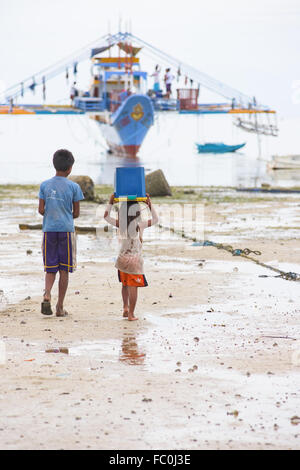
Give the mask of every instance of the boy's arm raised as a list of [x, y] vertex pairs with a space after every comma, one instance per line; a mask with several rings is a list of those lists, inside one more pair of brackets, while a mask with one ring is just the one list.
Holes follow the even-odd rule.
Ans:
[[113, 193], [110, 197], [110, 199], [105, 211], [104, 215], [104, 219], [109, 223], [114, 226], [119, 227], [119, 225], [118, 220], [115, 219], [110, 216], [111, 211], [113, 206], [114, 199], [114, 195]]
[[142, 229], [153, 226], [154, 225], [158, 223], [159, 219], [157, 214], [152, 204], [149, 194], [147, 194], [147, 204], [150, 210], [152, 218], [147, 221], [141, 223], [140, 225]]
[[146, 223], [146, 227], [150, 227], [157, 224], [159, 220], [159, 219], [154, 207], [151, 205], [150, 209], [152, 217], [152, 219], [149, 219]]

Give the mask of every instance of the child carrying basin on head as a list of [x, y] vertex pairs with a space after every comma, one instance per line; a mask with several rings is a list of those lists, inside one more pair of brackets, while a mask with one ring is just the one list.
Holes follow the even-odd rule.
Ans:
[[158, 216], [151, 202], [149, 195], [147, 193], [147, 204], [150, 210], [152, 218], [144, 222], [141, 217], [141, 208], [139, 203], [134, 201], [127, 201], [121, 203], [117, 219], [112, 218], [110, 214], [114, 203], [114, 194], [112, 194], [105, 212], [104, 217], [107, 222], [117, 227], [120, 244], [120, 248], [118, 257], [115, 266], [118, 270], [118, 274], [119, 280], [122, 284], [123, 316], [128, 318], [129, 321], [134, 321], [139, 319], [134, 316], [138, 293], [138, 287], [144, 287], [148, 286], [144, 272], [142, 251], [143, 233], [145, 229], [154, 225], [158, 222]]

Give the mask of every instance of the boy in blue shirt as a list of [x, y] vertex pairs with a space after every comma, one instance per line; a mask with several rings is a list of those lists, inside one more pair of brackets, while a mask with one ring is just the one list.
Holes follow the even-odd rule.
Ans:
[[58, 301], [56, 307], [56, 316], [61, 317], [68, 315], [63, 306], [63, 305], [68, 286], [69, 277], [69, 273], [74, 271], [76, 267], [76, 244], [74, 223], [74, 219], [79, 217], [80, 213], [80, 200], [84, 199], [80, 186], [68, 179], [75, 161], [72, 153], [64, 149], [60, 149], [55, 152], [53, 158], [53, 164], [56, 170], [56, 175], [52, 178], [42, 183], [40, 187], [39, 198], [39, 212], [43, 217], [43, 257], [45, 274], [45, 287], [44, 298], [41, 307], [41, 313], [45, 315], [52, 315], [51, 302], [51, 291], [54, 284], [57, 272], [59, 272], [59, 286]]

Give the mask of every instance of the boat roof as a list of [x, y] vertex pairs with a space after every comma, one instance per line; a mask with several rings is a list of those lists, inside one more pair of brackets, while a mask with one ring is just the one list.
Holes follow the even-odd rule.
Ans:
[[131, 63], [134, 64], [138, 64], [140, 63], [140, 59], [136, 57], [95, 57], [91, 60], [95, 63], [103, 64], [104, 66], [112, 63], [117, 64], [127, 64]]

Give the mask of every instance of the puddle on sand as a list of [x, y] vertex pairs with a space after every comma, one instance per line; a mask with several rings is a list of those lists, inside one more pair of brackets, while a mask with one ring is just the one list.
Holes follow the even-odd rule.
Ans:
[[[201, 375], [206, 376], [223, 377], [222, 370], [212, 366], [211, 357], [216, 354], [215, 336], [220, 337], [223, 353], [231, 354], [231, 338], [236, 337], [243, 341], [245, 333], [248, 337], [272, 334], [288, 335], [298, 337], [297, 332], [292, 324], [282, 331], [270, 326], [270, 321], [264, 322], [261, 318], [261, 312], [269, 312], [276, 315], [288, 311], [292, 313], [297, 308], [298, 290], [296, 284], [281, 279], [269, 278], [259, 278], [260, 274], [271, 273], [255, 264], [238, 261], [209, 261], [206, 267], [207, 272], [214, 271], [227, 273], [230, 278], [231, 291], [228, 295], [227, 285], [216, 287], [220, 293], [223, 288], [226, 295], [226, 302], [191, 305], [179, 308], [165, 309], [158, 315], [148, 313], [144, 315], [151, 325], [147, 332], [128, 331], [127, 323], [121, 340], [105, 340], [74, 345], [70, 349], [70, 355], [86, 356], [95, 362], [108, 362], [139, 366], [148, 371], [155, 373], [170, 373], [176, 371], [184, 373], [201, 371]], [[248, 326], [243, 334], [245, 322], [249, 322], [251, 317], [255, 327]], [[284, 265], [285, 269], [299, 270], [297, 265]], [[258, 318], [260, 325], [260, 333], [257, 332], [257, 325], [253, 319]], [[223, 337], [226, 328], [229, 338], [227, 344]], [[242, 288], [243, 294], [242, 298], [238, 294]], [[249, 301], [245, 304], [245, 297]], [[239, 268], [235, 273], [234, 268]]]
[[192, 260], [188, 258], [180, 258], [180, 260], [173, 257], [165, 256], [151, 257], [149, 256], [146, 261], [147, 265], [160, 270], [166, 270], [169, 272], [174, 272], [178, 273], [183, 274], [201, 273], [199, 266], [199, 261], [195, 260]]
[[118, 362], [118, 361], [132, 365], [143, 365], [145, 361], [146, 355], [143, 348], [138, 343], [136, 335], [125, 333], [121, 342], [117, 340], [105, 340], [80, 344], [69, 348], [69, 356], [87, 356], [94, 361]]
[[[120, 363], [131, 366], [140, 366], [143, 370], [155, 373], [171, 373], [177, 370], [179, 361], [183, 363], [181, 372], [196, 372], [201, 363], [201, 374], [211, 374], [211, 369], [204, 367], [208, 355], [206, 351], [199, 356], [199, 345], [194, 336], [201, 336], [201, 329], [203, 325], [203, 306], [195, 307], [177, 312], [176, 319], [170, 315], [158, 316], [146, 314], [147, 320], [151, 322], [152, 326], [146, 333], [124, 332], [121, 340], [104, 340], [80, 344], [69, 347], [69, 356], [75, 356], [88, 357], [93, 365], [93, 367], [102, 363]], [[220, 323], [225, 321], [226, 315], [216, 311], [213, 321]], [[186, 313], [191, 312], [191, 317]]]
[[109, 361], [114, 361], [119, 349], [119, 342], [115, 340], [102, 340], [104, 341], [90, 342], [77, 345], [69, 347], [69, 355], [74, 356], [83, 356], [88, 355], [94, 358]]

